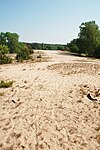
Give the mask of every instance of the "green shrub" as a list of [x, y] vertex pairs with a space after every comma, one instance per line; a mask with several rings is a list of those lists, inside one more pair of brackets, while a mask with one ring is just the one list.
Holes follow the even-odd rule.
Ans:
[[22, 50], [18, 52], [16, 58], [19, 62], [23, 62], [21, 61], [26, 60], [30, 59], [29, 52], [25, 50]]
[[7, 64], [12, 63], [12, 59], [8, 56], [4, 54], [0, 54], [0, 64]]
[[16, 57], [17, 61], [22, 62], [23, 60], [27, 60], [31, 58], [30, 55], [30, 54], [34, 53], [32, 52], [34, 51], [27, 46], [23, 44], [21, 44], [20, 49], [18, 52]]
[[0, 54], [8, 54], [9, 53], [9, 49], [7, 45], [0, 45]]
[[100, 46], [98, 46], [94, 51], [93, 57], [94, 55], [94, 57], [99, 59], [100, 57]]
[[78, 53], [79, 51], [79, 49], [76, 44], [71, 44], [70, 47], [70, 51], [73, 53]]
[[0, 88], [5, 88], [12, 87], [13, 81], [10, 81], [6, 82], [2, 80], [0, 83]]
[[13, 62], [12, 61], [12, 60], [9, 56], [5, 55], [9, 53], [9, 48], [5, 45], [0, 45], [0, 64], [5, 64]]

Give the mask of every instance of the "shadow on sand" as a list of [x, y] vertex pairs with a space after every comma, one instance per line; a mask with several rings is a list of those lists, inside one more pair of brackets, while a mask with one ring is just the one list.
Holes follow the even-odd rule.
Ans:
[[72, 53], [68, 51], [60, 51], [59, 50], [58, 55], [67, 55], [80, 57], [85, 57], [87, 56], [83, 54], [73, 53]]

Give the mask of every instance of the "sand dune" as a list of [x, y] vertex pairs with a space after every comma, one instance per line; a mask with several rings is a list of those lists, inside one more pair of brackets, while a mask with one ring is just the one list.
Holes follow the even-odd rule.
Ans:
[[1, 88], [0, 93], [4, 93], [0, 97], [0, 150], [59, 150], [100, 150], [100, 103], [92, 101], [88, 99], [87, 94], [90, 93], [92, 97], [96, 98], [100, 101], [100, 61], [87, 58], [83, 57], [79, 57], [68, 55], [64, 55], [59, 52], [55, 51], [44, 51], [45, 55], [46, 56], [51, 58], [47, 61], [41, 62], [31, 62], [15, 64], [5, 65], [0, 65], [0, 80], [8, 80], [14, 81], [12, 88]]

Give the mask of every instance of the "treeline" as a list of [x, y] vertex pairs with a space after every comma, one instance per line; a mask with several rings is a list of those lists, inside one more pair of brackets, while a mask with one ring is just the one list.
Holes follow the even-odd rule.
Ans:
[[11, 63], [12, 61], [12, 59], [9, 54], [17, 53], [16, 54], [16, 61], [18, 61], [22, 62], [24, 60], [31, 59], [31, 56], [30, 56], [34, 51], [34, 49], [43, 50], [63, 50], [65, 49], [65, 45], [57, 44], [52, 44], [36, 43], [31, 43], [19, 42], [19, 35], [17, 33], [13, 33], [7, 32], [6, 33], [2, 32], [0, 34], [0, 64], [2, 64]]
[[67, 44], [67, 46], [70, 52], [74, 53], [78, 53], [79, 55], [84, 54], [87, 56], [91, 57], [100, 58], [100, 33], [99, 26], [94, 22], [96, 21], [90, 21], [88, 22], [82, 23], [80, 27], [79, 26], [80, 30], [80, 33], [79, 31], [78, 37], [77, 39], [73, 39], [70, 43]]
[[22, 61], [28, 59], [30, 59], [30, 54], [34, 53], [33, 52], [32, 48], [30, 48], [32, 47], [22, 42], [19, 42], [19, 35], [15, 33], [5, 32], [7, 33], [1, 32], [0, 35], [0, 64], [2, 64], [11, 63], [12, 61], [11, 57], [8, 55], [14, 53], [18, 54], [16, 56], [16, 60], [18, 61]]
[[29, 43], [19, 42], [19, 36], [17, 33], [13, 33], [7, 32], [6, 33], [2, 32], [0, 34], [0, 64], [11, 63], [12, 61], [11, 56], [10, 58], [9, 54], [16, 53], [16, 61], [21, 61], [26, 60], [31, 58], [30, 54], [32, 54], [34, 49], [43, 50], [66, 50], [66, 49], [73, 53], [75, 53], [80, 54], [78, 55], [84, 54], [87, 56], [91, 57], [100, 58], [100, 33], [99, 26], [94, 22], [96, 21], [90, 21], [88, 22], [82, 23], [79, 28], [80, 28], [80, 32], [78, 34], [78, 38], [74, 39], [69, 43], [66, 45], [58, 44], [54, 44], [36, 43]]
[[38, 43], [24, 43], [32, 47], [32, 49], [45, 50], [65, 50], [66, 46], [67, 45], [59, 44], [52, 44]]

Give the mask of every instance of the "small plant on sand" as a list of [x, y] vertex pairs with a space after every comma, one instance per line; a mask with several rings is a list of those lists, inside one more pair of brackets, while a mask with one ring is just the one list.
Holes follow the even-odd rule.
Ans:
[[86, 95], [87, 95], [87, 94], [89, 90], [89, 89], [88, 85], [81, 85], [80, 90], [79, 92], [82, 98]]
[[95, 128], [96, 131], [100, 131], [100, 126], [99, 126]]
[[0, 83], [0, 88], [5, 88], [12, 87], [13, 81], [10, 81], [6, 82], [2, 80]]
[[82, 100], [80, 99], [79, 98], [77, 102], [79, 103], [82, 103]]
[[4, 96], [4, 92], [0, 92], [0, 96]]

